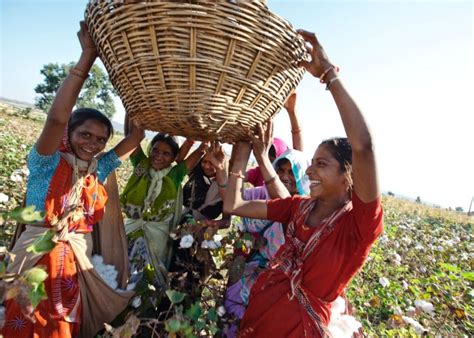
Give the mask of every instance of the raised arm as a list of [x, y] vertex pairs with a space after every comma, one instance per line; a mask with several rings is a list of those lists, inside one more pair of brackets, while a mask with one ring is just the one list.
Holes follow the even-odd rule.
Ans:
[[226, 194], [228, 177], [227, 172], [226, 160], [226, 156], [222, 148], [222, 147], [218, 141], [213, 141], [210, 147], [207, 155], [210, 161], [216, 170], [216, 177], [215, 177], [219, 190], [219, 194], [222, 199], [224, 199]]
[[266, 126], [258, 125], [258, 135], [250, 135], [252, 139], [253, 151], [260, 168], [266, 186], [270, 196], [272, 199], [277, 198], [285, 198], [291, 196], [287, 189], [280, 180], [272, 164], [269, 159], [268, 153], [271, 146], [273, 135], [273, 124], [271, 119], [264, 125]]
[[53, 154], [59, 147], [61, 143], [65, 128], [82, 87], [97, 56], [97, 52], [93, 42], [87, 30], [87, 27], [84, 21], [80, 21], [80, 31], [77, 33], [82, 50], [79, 60], [75, 66], [70, 71], [58, 90], [48, 114], [45, 124], [36, 144], [36, 149], [40, 155], [47, 155]]
[[285, 102], [284, 107], [287, 111], [290, 120], [291, 128], [292, 139], [293, 149], [303, 151], [303, 144], [302, 131], [301, 126], [299, 122], [296, 108], [297, 92], [292, 92]]
[[194, 140], [187, 138], [182, 145], [179, 150], [178, 155], [175, 161], [178, 163], [184, 161], [190, 150], [195, 142]]
[[145, 133], [143, 129], [137, 126], [134, 122], [129, 119], [128, 115], [126, 115], [125, 120], [125, 127], [124, 125], [125, 136], [114, 148], [116, 155], [123, 161], [136, 152], [138, 147], [139, 147], [141, 142], [145, 136]]
[[198, 163], [202, 157], [205, 153], [208, 146], [207, 142], [202, 142], [199, 147], [184, 160], [184, 162], [189, 172], [190, 171], [198, 164]]
[[238, 142], [233, 149], [233, 162], [228, 181], [226, 194], [224, 200], [224, 213], [229, 214], [252, 218], [265, 219], [267, 215], [267, 202], [262, 200], [248, 201], [243, 200], [242, 196], [243, 180], [246, 167], [252, 147], [250, 143], [246, 142]]
[[372, 201], [380, 195], [376, 169], [376, 163], [372, 140], [367, 124], [358, 106], [346, 90], [338, 76], [335, 66], [331, 64], [323, 48], [319, 43], [314, 33], [301, 30], [299, 32], [305, 40], [311, 44], [312, 48], [308, 50], [311, 56], [311, 61], [303, 61], [299, 64], [305, 67], [313, 76], [320, 78], [331, 92], [339, 111], [347, 136], [352, 148], [352, 158], [354, 191], [361, 200], [367, 203]]

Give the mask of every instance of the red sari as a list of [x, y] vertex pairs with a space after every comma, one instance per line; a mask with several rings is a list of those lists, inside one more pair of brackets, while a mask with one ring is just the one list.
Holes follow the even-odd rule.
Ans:
[[[81, 302], [77, 268], [75, 256], [69, 243], [65, 241], [59, 241], [53, 250], [41, 257], [35, 266], [44, 265], [49, 276], [45, 281], [45, 287], [49, 299], [41, 301], [35, 310], [34, 315], [36, 322], [32, 323], [24, 317], [18, 304], [13, 299], [6, 302], [6, 316], [5, 325], [1, 332], [4, 337], [49, 337], [60, 338], [77, 336], [80, 327], [81, 313]], [[81, 200], [84, 211], [84, 216], [78, 220], [68, 220], [68, 232], [87, 233], [92, 231], [92, 225], [98, 222], [103, 216], [105, 204], [107, 200], [107, 194], [103, 185], [99, 183], [95, 173], [86, 176], [82, 189]], [[45, 228], [51, 227], [51, 223], [54, 218], [63, 216], [68, 203], [68, 199], [72, 184], [72, 169], [65, 159], [61, 158], [52, 178], [47, 194], [45, 204], [46, 215], [45, 220]]]
[[[332, 215], [317, 228], [305, 226], [306, 217], [316, 202], [305, 197], [297, 196], [269, 201], [267, 205], [267, 219], [287, 224], [286, 241], [273, 260], [269, 269], [260, 275], [251, 291], [249, 305], [240, 324], [240, 337], [320, 337], [325, 335], [330, 316], [330, 305], [343, 291], [354, 275], [363, 265], [372, 245], [383, 230], [383, 214], [380, 198], [365, 204], [353, 193], [352, 202]], [[294, 242], [302, 243], [300, 249], [291, 249]], [[293, 257], [302, 257], [299, 261]]]

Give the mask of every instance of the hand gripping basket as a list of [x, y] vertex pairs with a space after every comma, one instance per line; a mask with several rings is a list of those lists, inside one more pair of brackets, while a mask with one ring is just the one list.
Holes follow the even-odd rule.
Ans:
[[87, 6], [85, 14], [88, 27], [102, 60], [130, 118], [146, 129], [189, 137], [199, 140], [219, 140], [229, 142], [246, 139], [248, 131], [278, 112], [289, 94], [297, 86], [305, 71], [297, 66], [297, 61], [305, 55], [304, 42], [289, 23], [269, 11], [264, 1], [189, 0], [185, 1], [143, 1], [91, 0]]

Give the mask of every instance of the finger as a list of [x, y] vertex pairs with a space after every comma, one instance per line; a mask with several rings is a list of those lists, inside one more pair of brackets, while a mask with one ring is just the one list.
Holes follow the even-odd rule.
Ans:
[[305, 30], [300, 29], [296, 31], [302, 36], [304, 40], [309, 42], [314, 46], [320, 45], [319, 44], [319, 43], [315, 34], [316, 33], [309, 32]]
[[306, 69], [307, 70], [309, 70], [310, 66], [310, 62], [304, 60], [300, 60], [302, 61], [299, 61], [297, 65], [299, 66], [297, 67], [302, 67]]
[[258, 135], [260, 139], [261, 140], [263, 141], [264, 140], [264, 136], [265, 132], [264, 127], [260, 122], [258, 125]]

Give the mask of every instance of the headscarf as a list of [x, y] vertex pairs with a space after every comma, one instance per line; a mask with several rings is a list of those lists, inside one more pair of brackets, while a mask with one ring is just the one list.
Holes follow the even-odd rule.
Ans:
[[288, 146], [282, 139], [275, 137], [274, 136], [272, 143], [272, 145], [275, 149], [275, 151], [276, 157], [282, 156], [281, 155], [290, 148]]
[[291, 164], [293, 174], [295, 179], [296, 185], [297, 190], [299, 195], [309, 195], [309, 180], [306, 174], [306, 170], [309, 164], [303, 152], [296, 150], [292, 149], [288, 149], [275, 159], [273, 163], [274, 168], [277, 169], [277, 164], [280, 159], [287, 159]]

